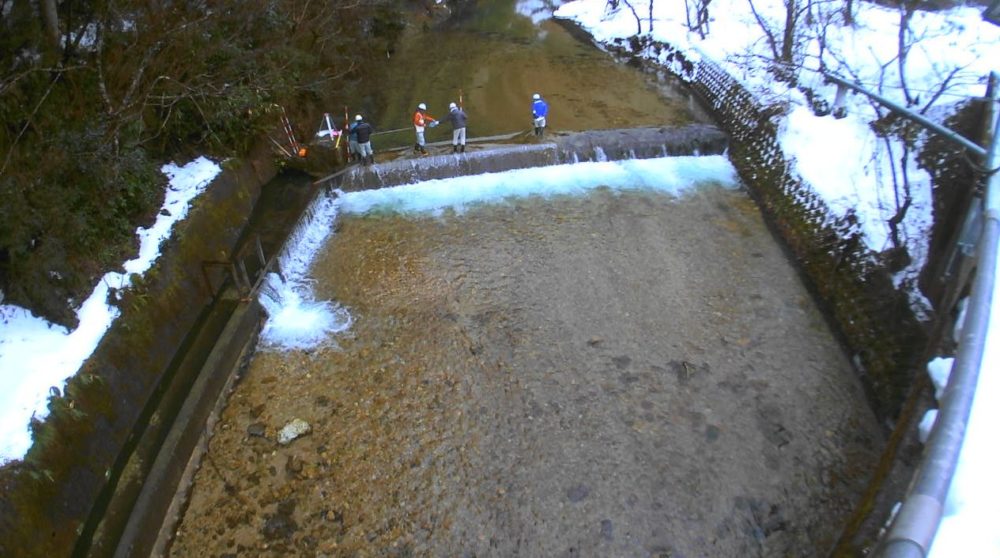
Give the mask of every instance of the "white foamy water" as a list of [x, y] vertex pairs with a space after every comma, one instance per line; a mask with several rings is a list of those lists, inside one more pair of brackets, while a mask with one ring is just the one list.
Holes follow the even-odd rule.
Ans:
[[473, 206], [532, 196], [582, 195], [597, 188], [656, 191], [679, 197], [701, 185], [714, 184], [729, 188], [738, 187], [738, 177], [730, 162], [723, 156], [678, 157], [610, 162], [593, 162], [515, 170], [504, 172], [427, 181], [387, 188], [346, 193], [318, 198], [300, 223], [280, 259], [282, 275], [271, 274], [260, 298], [269, 316], [261, 335], [263, 348], [274, 350], [309, 350], [332, 343], [334, 335], [351, 327], [351, 315], [336, 302], [316, 300], [309, 270], [317, 254], [332, 234], [334, 221], [339, 213], [360, 214], [372, 212], [419, 213], [439, 214], [445, 210], [453, 210], [460, 213]]
[[312, 204], [289, 239], [279, 259], [280, 273], [270, 273], [260, 295], [260, 302], [269, 315], [261, 334], [261, 347], [265, 349], [289, 350], [294, 349], [314, 349], [332, 341], [333, 335], [349, 328], [351, 324], [351, 316], [344, 308], [331, 301], [316, 300], [308, 270], [317, 253], [331, 235], [337, 212], [337, 201], [334, 195], [321, 195]]
[[605, 187], [617, 190], [653, 190], [672, 195], [679, 196], [701, 184], [714, 183], [735, 188], [738, 182], [735, 170], [724, 156], [703, 157], [677, 157], [609, 162], [592, 162], [514, 170], [500, 173], [494, 173], [428, 181], [388, 188], [347, 193], [338, 202], [343, 213], [362, 214], [372, 211], [393, 211], [405, 213], [423, 212], [436, 213], [446, 209], [452, 209], [460, 212], [469, 206], [501, 202], [506, 199], [534, 196], [547, 197], [555, 195], [582, 195], [596, 188]]

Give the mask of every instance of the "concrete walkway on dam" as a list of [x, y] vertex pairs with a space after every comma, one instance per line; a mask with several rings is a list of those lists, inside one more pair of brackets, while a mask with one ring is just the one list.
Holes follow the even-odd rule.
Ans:
[[433, 148], [429, 156], [409, 155], [371, 165], [353, 164], [317, 180], [316, 184], [352, 191], [381, 188], [387, 186], [463, 176], [506, 171], [515, 169], [590, 161], [603, 161], [692, 155], [724, 154], [728, 146], [728, 137], [715, 126], [702, 123], [693, 123], [682, 126], [662, 127], [644, 127], [576, 132], [559, 132], [529, 144], [517, 144], [493, 142], [476, 143], [464, 154], [449, 153], [450, 145], [443, 149]]
[[[432, 218], [386, 214], [337, 217], [337, 231], [312, 267], [318, 297], [338, 301], [351, 311], [355, 325], [331, 347], [313, 351], [257, 352], [216, 426], [169, 554], [176, 556], [812, 556], [827, 552], [861, 492], [881, 449], [882, 437], [850, 364], [793, 268], [744, 191], [707, 186], [679, 198], [648, 192], [597, 191], [582, 197], [528, 198]], [[310, 424], [310, 433], [285, 445], [277, 443], [278, 430], [297, 417]]]

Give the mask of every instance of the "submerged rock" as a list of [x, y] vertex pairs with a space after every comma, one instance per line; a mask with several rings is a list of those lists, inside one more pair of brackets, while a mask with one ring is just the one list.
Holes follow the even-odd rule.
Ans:
[[259, 422], [250, 424], [247, 428], [247, 432], [248, 436], [253, 437], [265, 437], [266, 429], [264, 424]]
[[311, 432], [311, 426], [305, 421], [299, 418], [295, 418], [284, 426], [278, 434], [278, 443], [282, 445], [286, 445], [298, 438]]
[[583, 484], [579, 484], [570, 488], [567, 492], [567, 496], [570, 501], [574, 503], [577, 503], [587, 498], [590, 493], [589, 487]]
[[261, 532], [264, 536], [266, 540], [272, 541], [278, 539], [290, 539], [293, 534], [298, 530], [298, 526], [292, 517], [297, 503], [294, 499], [287, 499], [279, 502], [277, 510], [274, 514], [266, 516]]
[[608, 541], [613, 541], [613, 522], [609, 519], [602, 519], [600, 526], [600, 530], [601, 538]]

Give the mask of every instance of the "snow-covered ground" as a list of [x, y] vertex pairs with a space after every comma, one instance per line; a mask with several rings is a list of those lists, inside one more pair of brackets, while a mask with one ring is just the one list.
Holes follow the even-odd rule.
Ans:
[[[712, 60], [740, 81], [765, 105], [781, 104], [787, 107], [780, 122], [780, 140], [785, 156], [794, 159], [794, 170], [819, 193], [838, 216], [854, 209], [861, 221], [867, 245], [877, 252], [891, 246], [887, 222], [910, 195], [912, 202], [900, 231], [914, 262], [897, 277], [897, 284], [907, 290], [919, 312], [922, 303], [914, 282], [926, 259], [932, 213], [931, 185], [929, 175], [917, 167], [912, 153], [901, 163], [904, 151], [902, 143], [874, 136], [868, 124], [885, 112], [860, 94], [846, 97], [847, 117], [816, 116], [802, 91], [778, 80], [769, 70], [774, 56], [767, 37], [770, 32], [780, 50], [787, 3], [806, 4], [783, 0], [711, 0], [706, 35], [689, 30], [683, 3], [648, 0], [619, 0], [617, 10], [609, 11], [607, 0], [579, 0], [562, 5], [555, 15], [577, 20], [599, 40], [607, 42], [641, 32], [681, 49], [690, 60]], [[960, 7], [942, 12], [914, 12], [900, 34], [900, 11], [863, 2], [855, 2], [854, 25], [844, 24], [843, 3], [815, 4], [808, 23], [805, 10], [800, 15], [792, 62], [783, 69], [794, 72], [800, 85], [811, 89], [833, 104], [837, 86], [825, 84], [820, 68], [858, 83], [902, 105], [934, 115], [947, 114], [947, 107], [968, 98], [985, 95], [985, 76], [991, 71], [1000, 71], [1000, 28], [982, 20], [982, 8]], [[951, 486], [942, 522], [932, 549], [932, 556], [1000, 556], [1000, 533], [994, 525], [1000, 514], [1000, 483], [995, 476], [1000, 467], [1000, 452], [990, 430], [1000, 421], [1000, 314], [1000, 296], [994, 296], [994, 309], [977, 393], [956, 476]], [[935, 361], [929, 368], [937, 379], [950, 369], [950, 361]], [[909, 190], [895, 185], [905, 170], [909, 180]], [[900, 35], [906, 45], [904, 63], [900, 63]], [[655, 9], [649, 22], [649, 1]]]
[[192, 200], [201, 193], [221, 170], [217, 164], [205, 158], [200, 158], [182, 167], [172, 164], [165, 165], [161, 170], [170, 178], [163, 207], [152, 227], [138, 229], [136, 233], [141, 242], [138, 257], [123, 263], [124, 273], [112, 272], [106, 274], [78, 310], [79, 325], [73, 332], [36, 317], [24, 309], [13, 305], [0, 305], [0, 463], [23, 457], [32, 443], [28, 426], [31, 417], [43, 418], [48, 414], [47, 403], [52, 387], [61, 392], [67, 379], [74, 375], [95, 349], [107, 330], [120, 313], [117, 307], [107, 302], [114, 291], [131, 285], [131, 274], [142, 275], [158, 259], [160, 243], [168, 237], [174, 224], [185, 217]]

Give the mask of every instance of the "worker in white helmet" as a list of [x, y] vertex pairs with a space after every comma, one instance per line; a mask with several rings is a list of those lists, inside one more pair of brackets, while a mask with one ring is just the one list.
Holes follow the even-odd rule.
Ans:
[[358, 148], [358, 153], [361, 163], [365, 165], [370, 165], [374, 163], [374, 154], [371, 142], [371, 136], [373, 133], [373, 128], [367, 121], [366, 123], [361, 115], [355, 117], [356, 125], [355, 130], [357, 134]]
[[466, 137], [467, 116], [463, 109], [453, 102], [449, 106], [449, 113], [448, 118], [452, 125], [453, 131], [453, 153], [465, 153]]
[[539, 93], [533, 93], [532, 114], [534, 129], [534, 135], [540, 138], [543, 134], [546, 123], [546, 119], [548, 111], [548, 106], [546, 102]]
[[416, 142], [414, 148], [414, 152], [418, 152], [426, 155], [428, 153], [425, 147], [425, 127], [437, 127], [438, 121], [427, 113], [427, 107], [425, 103], [419, 103], [413, 117], [413, 122], [416, 134]]
[[356, 115], [355, 121], [351, 123], [348, 129], [348, 137], [349, 141], [348, 146], [349, 157], [350, 161], [360, 161], [361, 157], [359, 148], [358, 137], [356, 129], [363, 119], [361, 115]]

